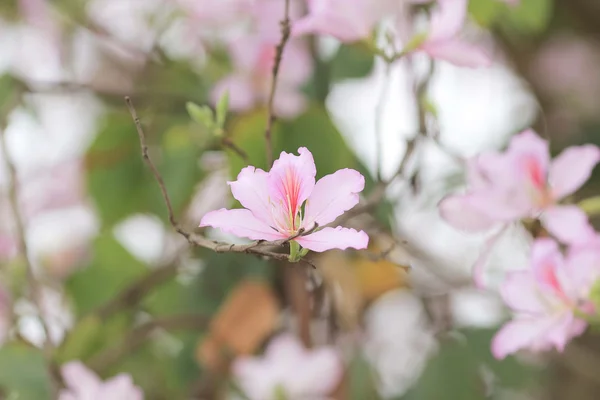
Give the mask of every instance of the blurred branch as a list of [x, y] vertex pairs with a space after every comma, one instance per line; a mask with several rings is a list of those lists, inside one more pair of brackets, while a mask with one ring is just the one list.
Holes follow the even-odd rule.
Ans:
[[221, 140], [222, 147], [223, 146], [230, 149], [235, 153], [247, 164], [249, 163], [249, 158], [247, 153], [240, 147], [233, 142], [230, 138], [224, 137]]
[[[37, 310], [38, 318], [44, 334], [44, 354], [47, 361], [47, 365], [53, 385], [52, 392], [57, 391], [60, 381], [57, 377], [55, 365], [52, 359], [53, 355], [53, 346], [48, 325], [43, 315], [43, 310], [42, 287], [36, 279], [33, 268], [33, 264], [29, 255], [29, 251], [25, 233], [23, 218], [20, 211], [19, 204], [17, 171], [9, 153], [6, 140], [6, 117], [8, 110], [3, 110], [3, 119], [0, 126], [0, 145], [3, 159], [9, 175], [8, 192], [10, 207], [12, 212], [16, 238], [18, 244], [19, 254], [25, 264], [27, 283], [29, 287], [31, 301], [32, 301]], [[14, 97], [20, 99], [20, 93]]]
[[375, 119], [374, 123], [375, 131], [376, 161], [376, 177], [378, 181], [381, 181], [383, 164], [382, 123], [385, 105], [388, 96], [390, 83], [389, 85], [391, 74], [391, 63], [386, 63], [385, 68], [385, 72], [378, 100], [375, 109]]
[[269, 167], [273, 164], [272, 133], [272, 126], [275, 119], [274, 110], [274, 101], [277, 85], [278, 75], [280, 68], [284, 49], [289, 39], [291, 29], [289, 16], [290, 10], [290, 0], [285, 0], [285, 7], [284, 18], [281, 22], [281, 39], [276, 48], [276, 51], [274, 63], [272, 71], [272, 81], [267, 106], [267, 125], [265, 131], [266, 153], [267, 166]]
[[157, 318], [153, 320], [146, 322], [131, 330], [123, 339], [120, 343], [103, 351], [92, 358], [88, 364], [91, 368], [101, 373], [120, 360], [136, 350], [140, 346], [158, 329], [163, 329], [167, 331], [182, 330], [202, 330], [206, 328], [209, 322], [209, 318], [204, 315], [194, 314], [182, 314]]
[[112, 298], [109, 302], [102, 306], [94, 312], [102, 319], [106, 319], [115, 313], [126, 308], [137, 305], [150, 291], [164, 282], [176, 275], [179, 266], [178, 259], [163, 267], [157, 268], [152, 271], [120, 292], [116, 297]]

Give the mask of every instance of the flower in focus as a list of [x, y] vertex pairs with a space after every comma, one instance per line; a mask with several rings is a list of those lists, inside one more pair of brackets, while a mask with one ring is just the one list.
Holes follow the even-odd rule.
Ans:
[[91, 371], [83, 364], [78, 361], [73, 361], [62, 366], [61, 371], [64, 382], [67, 388], [59, 393], [59, 400], [142, 400], [144, 396], [140, 388], [135, 385], [129, 375], [121, 374], [103, 382]]
[[467, 0], [438, 0], [438, 6], [432, 13], [430, 24], [430, 29], [425, 41], [417, 48], [427, 54], [432, 58], [446, 61], [458, 66], [471, 67], [482, 67], [491, 65], [491, 59], [483, 50], [478, 47], [464, 41], [458, 37], [461, 30], [465, 23], [467, 12]]
[[442, 200], [439, 206], [442, 217], [453, 226], [459, 229], [476, 232], [488, 230], [499, 223], [505, 223], [530, 217], [535, 218], [540, 217], [546, 228], [560, 240], [566, 243], [572, 243], [582, 239], [582, 232], [592, 233], [584, 213], [577, 206], [562, 206], [555, 204], [561, 199], [573, 193], [587, 181], [593, 168], [600, 160], [600, 150], [594, 145], [575, 146], [566, 149], [551, 162], [548, 144], [531, 130], [527, 130], [513, 137], [505, 153], [489, 152], [480, 154], [469, 162], [467, 172], [469, 189], [466, 194], [452, 195]]
[[343, 373], [343, 365], [334, 349], [330, 347], [323, 347], [312, 350], [306, 350], [296, 338], [288, 334], [284, 334], [272, 340], [268, 346], [263, 358], [249, 357], [241, 357], [235, 360], [233, 367], [233, 373], [241, 389], [250, 400], [275, 400], [283, 397], [288, 400], [295, 400], [325, 398], [334, 390], [341, 380]]
[[[299, 156], [283, 152], [268, 173], [260, 169], [250, 166], [245, 168], [239, 173], [237, 180], [229, 183], [233, 196], [246, 208], [232, 210], [222, 209], [210, 212], [201, 219], [200, 227], [210, 226], [235, 235], [255, 240], [276, 240], [285, 239], [304, 231], [311, 231], [317, 223], [319, 227], [329, 224], [359, 202], [358, 193], [364, 189], [364, 177], [354, 169], [342, 169], [324, 177], [315, 183], [316, 168], [311, 152], [303, 147], [298, 150]], [[307, 235], [293, 239], [303, 247], [312, 251], [321, 252], [334, 248], [345, 249], [349, 247], [362, 250], [367, 247], [369, 238], [365, 232], [341, 227], [325, 227]]]
[[292, 35], [297, 36], [312, 33], [330, 35], [343, 42], [352, 42], [367, 38], [380, 20], [393, 9], [394, 2], [389, 0], [308, 0], [309, 14], [293, 23]]
[[496, 358], [500, 359], [521, 349], [528, 349], [532, 351], [541, 351], [553, 348], [562, 351], [570, 339], [583, 333], [587, 325], [586, 321], [576, 316], [575, 312], [592, 313], [594, 308], [589, 298], [590, 290], [600, 275], [600, 245], [571, 248], [564, 258], [554, 240], [544, 238], [535, 240], [532, 248], [530, 269], [511, 272], [501, 288], [501, 294], [504, 301], [516, 314], [515, 318], [504, 326], [496, 335], [492, 343], [492, 352]]

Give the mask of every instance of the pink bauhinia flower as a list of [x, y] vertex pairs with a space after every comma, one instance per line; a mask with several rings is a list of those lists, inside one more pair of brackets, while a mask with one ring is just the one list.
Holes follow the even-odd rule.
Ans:
[[[245, 111], [267, 103], [272, 83], [272, 70], [275, 59], [276, 44], [264, 40], [259, 36], [250, 36], [234, 40], [229, 46], [229, 52], [234, 69], [233, 73], [225, 77], [214, 86], [212, 93], [212, 98], [215, 104], [225, 91], [229, 91], [230, 109], [237, 111]], [[303, 43], [292, 41], [285, 49], [278, 76], [278, 83], [274, 101], [275, 113], [282, 117], [292, 118], [303, 111], [306, 105], [306, 100], [301, 91], [301, 86], [309, 79], [312, 69], [312, 63], [307, 49]]]
[[515, 318], [506, 324], [495, 336], [492, 343], [492, 352], [496, 358], [500, 359], [521, 349], [527, 349], [533, 351], [543, 351], [553, 348], [562, 351], [570, 340], [584, 331], [587, 325], [586, 321], [576, 316], [576, 312], [583, 314], [592, 314], [595, 308], [589, 299], [590, 290], [600, 275], [600, 245], [578, 247], [570, 249], [565, 258], [561, 253], [558, 244], [553, 240], [544, 238], [535, 240], [532, 247], [530, 268], [523, 271], [514, 271], [509, 274], [501, 289], [502, 298], [515, 313]]
[[[358, 172], [352, 169], [342, 169], [324, 177], [315, 183], [316, 168], [311, 152], [303, 147], [298, 150], [299, 156], [283, 152], [268, 173], [260, 169], [250, 166], [243, 169], [239, 174], [236, 181], [229, 182], [233, 196], [246, 208], [232, 210], [222, 209], [211, 212], [202, 217], [200, 227], [210, 226], [231, 234], [255, 240], [273, 240], [286, 239], [299, 233], [301, 229], [307, 232], [313, 229], [316, 225], [322, 227], [332, 222], [339, 216], [356, 205], [359, 200], [358, 193], [364, 189], [364, 177]], [[305, 236], [300, 236], [294, 239], [301, 246], [312, 251], [321, 252], [334, 248], [345, 249], [349, 247], [360, 249], [366, 248], [369, 238], [365, 232], [341, 227], [325, 227]]]
[[432, 13], [429, 31], [425, 39], [418, 48], [432, 58], [446, 61], [458, 66], [471, 67], [482, 67], [491, 65], [491, 59], [488, 54], [480, 48], [465, 41], [459, 37], [459, 35], [465, 23], [467, 14], [467, 0], [438, 0], [438, 6]]
[[335, 350], [330, 347], [323, 347], [307, 351], [296, 338], [288, 334], [283, 334], [272, 340], [262, 358], [250, 357], [243, 357], [236, 359], [233, 365], [233, 374], [245, 395], [251, 400], [275, 400], [283, 397], [288, 400], [325, 399], [337, 386], [343, 376], [343, 365]]
[[73, 361], [62, 366], [61, 371], [66, 388], [59, 393], [59, 400], [102, 400], [106, 399], [115, 400], [143, 400], [144, 396], [140, 388], [135, 385], [129, 375], [125, 374], [121, 374], [110, 379], [105, 382], [101, 381], [100, 378], [79, 361]]
[[300, 20], [294, 22], [292, 29], [292, 35], [297, 36], [312, 33], [332, 36], [343, 42], [353, 42], [367, 38], [380, 20], [392, 11], [396, 1], [390, 0], [308, 0], [309, 13]]
[[557, 205], [558, 201], [574, 192], [586, 182], [595, 166], [600, 160], [600, 149], [594, 145], [575, 146], [566, 149], [551, 162], [548, 144], [531, 130], [526, 130], [512, 138], [508, 148], [504, 153], [490, 152], [483, 153], [469, 161], [467, 173], [468, 181], [468, 190], [466, 194], [451, 195], [442, 200], [439, 206], [442, 217], [453, 226], [459, 229], [475, 232], [487, 230], [495, 226], [526, 218], [540, 218], [548, 230], [561, 241], [571, 243], [578, 241], [581, 237], [582, 232], [590, 230], [585, 214], [576, 206]]

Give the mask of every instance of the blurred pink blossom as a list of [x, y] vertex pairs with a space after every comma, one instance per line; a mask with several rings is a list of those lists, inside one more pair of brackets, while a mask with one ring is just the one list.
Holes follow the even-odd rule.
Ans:
[[[275, 57], [275, 44], [263, 40], [259, 36], [236, 39], [229, 46], [229, 53], [232, 60], [234, 71], [216, 84], [212, 92], [212, 96], [214, 103], [225, 91], [229, 91], [230, 108], [235, 111], [245, 111], [267, 103], [271, 87], [273, 66]], [[301, 86], [309, 79], [312, 68], [312, 63], [307, 50], [303, 43], [291, 42], [285, 49], [278, 76], [277, 90], [274, 101], [275, 113], [282, 117], [291, 118], [302, 112], [306, 106], [306, 100], [301, 91]]]
[[535, 241], [532, 247], [531, 266], [527, 270], [510, 272], [501, 289], [501, 295], [505, 302], [516, 314], [515, 318], [506, 324], [496, 335], [492, 343], [492, 352], [496, 358], [500, 359], [521, 349], [527, 349], [533, 351], [543, 351], [552, 348], [562, 351], [570, 340], [584, 331], [587, 325], [586, 321], [575, 316], [575, 310], [584, 313], [594, 313], [594, 308], [588, 297], [592, 286], [600, 276], [600, 246], [577, 247], [570, 250], [565, 257], [561, 254], [558, 244], [550, 239], [543, 238]]
[[[322, 227], [332, 222], [346, 211], [355, 206], [359, 200], [358, 194], [364, 189], [364, 178], [359, 172], [352, 169], [342, 169], [324, 177], [315, 183], [316, 168], [312, 155], [308, 149], [303, 147], [298, 150], [299, 156], [283, 152], [268, 173], [251, 166], [245, 168], [239, 173], [237, 180], [229, 183], [234, 197], [246, 208], [232, 210], [222, 209], [210, 212], [201, 219], [200, 227], [210, 226], [235, 235], [255, 240], [274, 240], [285, 239], [298, 233], [300, 229], [311, 230], [317, 224]], [[350, 247], [357, 249], [367, 248], [369, 238], [365, 232], [341, 227], [325, 227], [305, 236], [293, 239], [303, 247], [313, 251], [320, 252], [336, 248], [343, 249]], [[301, 207], [305, 201], [304, 215]]]
[[306, 350], [296, 338], [288, 334], [283, 334], [272, 340], [266, 350], [263, 358], [251, 357], [241, 357], [235, 360], [233, 367], [233, 373], [240, 387], [250, 400], [275, 400], [281, 398], [277, 395], [280, 390], [287, 400], [324, 399], [334, 390], [341, 380], [343, 373], [343, 365], [335, 350], [330, 347], [323, 347], [311, 350]]
[[461, 39], [459, 35], [465, 23], [467, 14], [467, 0], [438, 0], [436, 9], [432, 12], [429, 31], [425, 40], [418, 48], [427, 54], [432, 58], [446, 61], [458, 66], [469, 67], [485, 67], [491, 65], [491, 59], [489, 55], [480, 48]]
[[62, 366], [61, 371], [66, 388], [59, 393], [59, 400], [142, 400], [144, 397], [143, 393], [139, 387], [135, 386], [130, 376], [126, 374], [121, 374], [110, 379], [105, 382], [101, 381], [98, 376], [91, 371], [82, 363], [78, 361], [73, 361]]
[[343, 42], [352, 42], [368, 38], [381, 19], [392, 11], [395, 2], [390, 0], [308, 0], [309, 13], [298, 21], [294, 22], [292, 29], [292, 35], [297, 36], [312, 33], [332, 36]]
[[453, 226], [459, 229], [476, 232], [487, 230], [501, 223], [507, 223], [525, 218], [540, 218], [548, 230], [560, 240], [569, 243], [577, 240], [581, 232], [588, 228], [586, 216], [577, 207], [556, 205], [559, 200], [573, 193], [587, 181], [594, 167], [600, 160], [600, 150], [594, 145], [575, 146], [566, 149], [551, 162], [548, 144], [531, 130], [526, 130], [512, 138], [508, 148], [504, 153], [490, 152], [483, 153], [469, 161], [467, 174], [468, 178], [468, 189], [466, 194], [450, 195], [441, 201], [439, 206], [442, 217]]
[[542, 47], [536, 56], [532, 65], [531, 75], [543, 91], [552, 98], [560, 112], [593, 117], [597, 117], [597, 111], [600, 106], [600, 76], [597, 72], [597, 67], [600, 63], [600, 52], [595, 44], [583, 38], [563, 34], [551, 38]]

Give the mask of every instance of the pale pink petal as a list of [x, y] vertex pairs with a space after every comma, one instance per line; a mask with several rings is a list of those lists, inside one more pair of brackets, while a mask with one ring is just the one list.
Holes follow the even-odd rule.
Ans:
[[595, 166], [600, 160], [600, 149], [594, 145], [586, 145], [582, 146], [572, 147], [566, 149], [554, 159], [550, 167], [549, 176], [549, 182], [552, 188], [553, 195], [555, 199], [560, 199], [574, 192], [582, 186], [589, 178]]
[[274, 366], [267, 363], [262, 359], [251, 357], [238, 357], [234, 362], [232, 368], [232, 372], [239, 386], [247, 397], [251, 400], [273, 399], [275, 387], [281, 383], [280, 375], [277, 370], [273, 368]]
[[530, 313], [543, 313], [546, 309], [544, 301], [538, 291], [537, 284], [531, 271], [513, 271], [508, 273], [506, 278], [501, 287], [500, 292], [503, 300], [512, 310]]
[[61, 367], [61, 373], [63, 380], [69, 391], [75, 395], [79, 399], [93, 399], [102, 385], [101, 380], [90, 370], [82, 363], [78, 361], [73, 361], [65, 364]]
[[273, 225], [271, 214], [271, 206], [269, 202], [267, 181], [268, 173], [251, 165], [242, 169], [238, 175], [236, 181], [228, 182], [234, 198], [238, 200], [244, 207], [252, 212], [256, 218], [268, 225]]
[[531, 266], [534, 278], [541, 289], [546, 290], [550, 294], [562, 297], [565, 290], [561, 276], [565, 266], [565, 262], [557, 242], [548, 238], [537, 238], [532, 245], [531, 254]]
[[143, 400], [143, 393], [140, 388], [136, 386], [130, 376], [125, 374], [121, 374], [108, 380], [104, 383], [100, 392], [97, 397], [99, 399], [122, 400]]
[[305, 42], [298, 39], [299, 40], [292, 40], [286, 47], [278, 77], [281, 86], [293, 87], [297, 89], [311, 78], [313, 69], [313, 62], [308, 48]]
[[308, 15], [292, 24], [292, 35], [297, 36], [314, 33], [315, 34], [330, 35], [343, 42], [353, 42], [369, 36], [371, 30], [376, 22], [375, 18], [367, 12], [365, 0], [353, 0], [349, 1], [331, 0], [313, 0], [309, 4], [310, 11]]
[[465, 22], [467, 13], [467, 0], [438, 0], [438, 7], [432, 14], [430, 25], [431, 25], [429, 36], [429, 40], [434, 41], [442, 39], [448, 39], [452, 38], [458, 34], [462, 28]]
[[535, 351], [543, 350], [549, 347], [548, 340], [545, 336], [550, 328], [555, 322], [555, 318], [552, 317], [548, 318], [520, 318], [510, 321], [501, 328], [493, 338], [491, 348], [493, 356], [498, 359], [504, 359], [507, 355], [512, 354], [522, 349], [529, 349]]
[[446, 61], [457, 66], [474, 68], [481, 67], [488, 67], [492, 65], [492, 59], [485, 51], [478, 47], [469, 43], [455, 39], [449, 40], [426, 42], [420, 48], [432, 58]]
[[254, 240], [277, 240], [287, 237], [263, 222], [253, 215], [251, 211], [244, 209], [233, 209], [235, 210], [220, 209], [206, 214], [201, 220], [200, 227], [204, 227], [209, 226], [220, 229], [224, 232]]
[[313, 157], [310, 151], [304, 147], [298, 149], [299, 156], [290, 153], [282, 152], [279, 158], [274, 163], [269, 173], [268, 182], [268, 192], [272, 203], [281, 210], [285, 210], [285, 214], [291, 218], [295, 218], [304, 202], [309, 196], [315, 185], [316, 168]]
[[556, 319], [555, 323], [550, 326], [545, 333], [545, 335], [549, 343], [559, 352], [563, 352], [569, 341], [574, 337], [582, 334], [585, 330], [587, 326], [586, 322], [580, 319], [575, 318], [571, 312], [565, 312], [561, 317]]
[[274, 109], [277, 116], [282, 118], [291, 119], [301, 114], [307, 107], [307, 99], [298, 89], [282, 87], [276, 91]]
[[364, 231], [357, 231], [353, 229], [339, 227], [333, 228], [328, 227], [306, 236], [299, 237], [295, 240], [303, 247], [316, 252], [321, 252], [332, 249], [339, 249], [344, 250], [350, 247], [356, 249], [364, 249], [368, 247], [369, 237]]
[[474, 195], [453, 195], [445, 197], [438, 205], [441, 217], [448, 223], [456, 229], [473, 232], [477, 232], [489, 230], [493, 227], [498, 225], [499, 220], [491, 217], [487, 211], [478, 207], [479, 203]]
[[473, 276], [474, 284], [477, 288], [481, 289], [485, 289], [485, 270], [493, 250], [497, 242], [502, 236], [505, 232], [509, 225], [504, 225], [499, 231], [495, 233], [487, 239], [477, 259], [472, 268], [472, 272]]
[[297, 366], [295, 378], [287, 385], [292, 398], [308, 398], [312, 399], [331, 394], [339, 383], [344, 373], [344, 367], [337, 353], [333, 348], [327, 347], [313, 349]]
[[299, 362], [304, 356], [307, 351], [299, 340], [294, 336], [290, 334], [281, 334], [270, 341], [265, 353], [265, 359], [272, 361], [280, 359], [289, 360], [293, 362]]
[[234, 111], [246, 111], [252, 109], [256, 102], [256, 94], [249, 78], [242, 75], [231, 75], [216, 83], [211, 93], [211, 100], [215, 105], [225, 92], [229, 92], [229, 108]]
[[523, 177], [532, 185], [534, 189], [541, 190], [545, 189], [547, 182], [547, 178], [550, 160], [550, 156], [548, 142], [539, 137], [533, 130], [529, 129], [522, 132], [512, 137], [508, 148], [507, 153], [513, 156], [513, 160], [517, 163]]
[[320, 179], [316, 184], [310, 196], [307, 201], [305, 208], [304, 227], [309, 230], [315, 222], [321, 227], [332, 222], [346, 211], [354, 207], [359, 201], [359, 194], [364, 188], [365, 182], [364, 178], [358, 171], [351, 169], [342, 169]]
[[576, 299], [583, 296], [587, 296], [592, 286], [600, 277], [600, 243], [596, 241], [585, 246], [572, 246], [570, 247], [565, 260], [566, 266], [563, 279], [570, 298]]
[[574, 205], [569, 205], [565, 206], [555, 206], [545, 209], [541, 217], [541, 221], [548, 232], [562, 242], [568, 244], [586, 243], [593, 239], [596, 235], [595, 231], [589, 222], [587, 215], [578, 207]]

